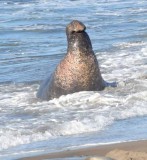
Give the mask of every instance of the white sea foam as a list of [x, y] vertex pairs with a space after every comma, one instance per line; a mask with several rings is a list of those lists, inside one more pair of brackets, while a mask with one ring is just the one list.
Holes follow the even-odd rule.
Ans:
[[[146, 48], [142, 48], [141, 52], [143, 56], [146, 56], [147, 56], [147, 46]], [[147, 57], [146, 57], [146, 58], [147, 58]]]
[[120, 49], [129, 48], [133, 47], [146, 45], [146, 42], [122, 42], [124, 43], [119, 44], [121, 43], [117, 44], [115, 44], [112, 46], [120, 47]]
[[14, 29], [14, 30], [19, 31], [40, 31], [38, 30], [42, 31], [47, 30], [51, 30], [56, 29], [52, 26], [46, 25], [39, 25], [35, 24], [37, 25], [27, 26], [23, 26], [15, 28]]
[[[125, 97], [112, 95], [107, 93], [100, 94], [93, 92], [80, 92], [65, 96], [61, 96], [59, 99], [55, 99], [49, 102], [36, 102], [29, 104], [26, 99], [22, 99], [22, 96], [16, 95], [14, 96], [18, 96], [17, 99], [9, 96], [10, 101], [4, 103], [7, 104], [13, 104], [13, 108], [11, 105], [11, 115], [18, 114], [12, 119], [8, 119], [5, 127], [0, 130], [1, 134], [0, 141], [0, 150], [5, 149], [17, 145], [30, 143], [36, 141], [44, 140], [55, 137], [55, 136], [68, 135], [98, 131], [102, 130], [107, 126], [111, 124], [115, 121], [121, 119], [125, 119], [130, 117], [137, 116], [147, 115], [146, 101], [147, 93], [146, 91], [133, 94], [126, 95]], [[8, 108], [1, 109], [8, 113]], [[6, 121], [2, 116], [1, 118], [2, 121]], [[15, 104], [19, 102], [19, 106]], [[19, 115], [19, 117], [16, 116]]]

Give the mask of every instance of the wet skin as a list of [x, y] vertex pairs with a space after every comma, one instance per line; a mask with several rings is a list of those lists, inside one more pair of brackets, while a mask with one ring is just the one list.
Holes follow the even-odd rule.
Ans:
[[42, 83], [37, 94], [37, 97], [44, 100], [49, 100], [51, 99], [60, 97], [61, 95], [65, 95], [76, 92], [83, 91], [94, 91], [103, 90], [105, 86], [104, 87], [104, 82], [101, 75], [97, 59], [92, 49], [92, 47], [90, 39], [87, 33], [85, 32], [86, 28], [84, 24], [76, 20], [75, 20], [68, 24], [66, 28], [66, 32], [68, 44], [67, 53], [63, 59], [56, 68], [53, 74], [47, 79]]

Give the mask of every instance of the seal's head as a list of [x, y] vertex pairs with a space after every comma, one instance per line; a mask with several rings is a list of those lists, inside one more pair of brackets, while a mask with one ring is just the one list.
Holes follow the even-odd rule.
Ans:
[[72, 22], [68, 24], [66, 28], [66, 32], [69, 33], [80, 32], [85, 31], [86, 28], [84, 24], [81, 22], [77, 20], [73, 20]]
[[77, 20], [73, 20], [72, 22], [67, 25], [66, 30], [68, 45], [68, 52], [73, 53], [79, 54], [77, 53], [84, 54], [88, 54], [92, 49], [92, 47], [90, 39], [88, 35], [85, 31], [86, 29], [85, 25], [81, 22]]

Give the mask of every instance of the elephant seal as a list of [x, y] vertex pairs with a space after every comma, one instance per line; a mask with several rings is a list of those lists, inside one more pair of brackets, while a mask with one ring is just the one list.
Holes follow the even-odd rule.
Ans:
[[72, 22], [68, 24], [66, 28], [66, 32], [68, 44], [67, 53], [56, 68], [53, 74], [42, 83], [37, 94], [37, 97], [43, 100], [51, 100], [51, 99], [60, 97], [61, 95], [65, 95], [76, 92], [83, 91], [96, 91], [103, 90], [105, 86], [100, 71], [97, 59], [93, 51], [91, 42], [89, 37], [87, 33], [85, 32], [86, 28], [84, 24], [79, 21], [75, 20], [72, 21]]

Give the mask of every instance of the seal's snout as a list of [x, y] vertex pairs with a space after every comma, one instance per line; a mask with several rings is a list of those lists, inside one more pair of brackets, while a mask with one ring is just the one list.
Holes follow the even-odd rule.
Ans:
[[67, 25], [66, 30], [66, 31], [70, 33], [77, 32], [81, 32], [85, 30], [86, 29], [85, 25], [81, 22], [77, 20], [73, 20], [72, 22]]

